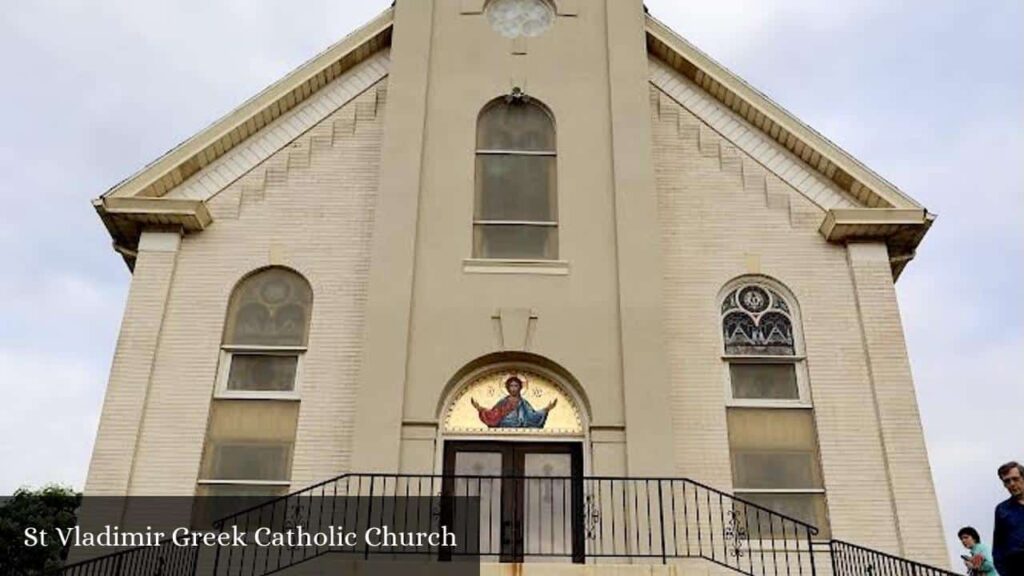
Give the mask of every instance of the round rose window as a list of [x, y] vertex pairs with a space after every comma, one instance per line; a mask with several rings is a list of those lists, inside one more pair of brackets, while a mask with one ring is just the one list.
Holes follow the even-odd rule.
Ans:
[[551, 5], [546, 0], [491, 0], [486, 9], [486, 15], [493, 29], [506, 38], [529, 37], [536, 37], [546, 31], [552, 24], [555, 18], [555, 13]]

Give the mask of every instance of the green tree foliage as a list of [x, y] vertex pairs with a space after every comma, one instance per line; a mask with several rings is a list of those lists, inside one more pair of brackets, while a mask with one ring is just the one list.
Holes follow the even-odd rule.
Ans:
[[61, 567], [69, 552], [56, 537], [48, 539], [47, 546], [28, 547], [24, 545], [24, 530], [32, 526], [55, 536], [57, 528], [67, 529], [77, 524], [76, 511], [81, 501], [81, 494], [65, 486], [50, 485], [37, 490], [19, 489], [12, 497], [0, 499], [0, 574], [7, 576], [38, 576]]

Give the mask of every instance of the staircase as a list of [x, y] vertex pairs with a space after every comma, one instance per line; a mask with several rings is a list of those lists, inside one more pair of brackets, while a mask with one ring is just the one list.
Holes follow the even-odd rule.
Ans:
[[665, 574], [736, 573], [751, 576], [899, 576], [954, 576], [951, 572], [837, 540], [816, 541], [817, 528], [686, 478], [548, 477], [458, 475], [346, 474], [285, 496], [268, 500], [216, 521], [214, 532], [242, 531], [252, 543], [258, 530], [265, 529], [264, 543], [269, 534], [324, 534], [341, 533], [366, 534], [369, 528], [387, 526], [395, 533], [429, 533], [449, 530], [458, 544], [448, 548], [437, 542], [389, 541], [380, 537], [376, 543], [362, 538], [283, 543], [270, 546], [214, 546], [201, 549], [178, 547], [168, 540], [156, 547], [131, 549], [63, 568], [61, 575], [258, 576], [292, 572], [323, 559], [409, 559], [411, 555], [434, 561], [470, 560], [486, 564], [569, 561], [590, 567], [650, 564], [666, 566]]

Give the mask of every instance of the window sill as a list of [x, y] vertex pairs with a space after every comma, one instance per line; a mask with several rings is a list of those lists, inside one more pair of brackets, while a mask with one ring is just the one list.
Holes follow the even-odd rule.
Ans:
[[287, 487], [291, 485], [291, 480], [242, 480], [238, 479], [226, 480], [199, 479], [196, 484], [203, 485], [217, 485], [240, 486], [280, 486]]
[[738, 498], [742, 499], [744, 494], [825, 494], [825, 488], [734, 488], [734, 495]]
[[754, 364], [791, 364], [803, 361], [807, 358], [802, 355], [791, 355], [787, 356], [781, 355], [739, 355], [723, 354], [722, 359], [727, 362]]
[[766, 408], [789, 409], [803, 409], [805, 410], [814, 409], [812, 404], [802, 400], [770, 399], [727, 399], [726, 404], [726, 408]]
[[475, 274], [524, 274], [565, 276], [569, 274], [569, 262], [562, 260], [536, 260], [468, 258], [463, 260], [463, 272]]
[[306, 352], [308, 346], [265, 346], [243, 345], [236, 345], [226, 344], [221, 347], [225, 352], [230, 352], [243, 354], [266, 355], [293, 355]]
[[215, 396], [215, 399], [234, 400], [276, 400], [297, 402], [301, 399], [299, 394], [293, 391], [285, 392], [261, 391], [235, 391], [219, 390]]

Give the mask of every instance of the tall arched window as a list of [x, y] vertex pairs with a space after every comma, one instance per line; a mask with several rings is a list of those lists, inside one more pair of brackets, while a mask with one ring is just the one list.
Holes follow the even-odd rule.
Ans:
[[206, 442], [200, 469], [198, 494], [203, 495], [278, 495], [287, 491], [290, 484], [293, 450], [299, 410], [298, 393], [302, 357], [306, 351], [312, 307], [312, 291], [308, 282], [294, 271], [279, 266], [256, 271], [239, 282], [230, 299], [222, 343], [221, 365], [209, 420]]
[[829, 534], [824, 485], [821, 470], [817, 436], [795, 304], [783, 296], [783, 288], [763, 278], [747, 278], [734, 283], [727, 289], [721, 304], [721, 323], [724, 346], [723, 360], [727, 368], [727, 416], [734, 489], [737, 494], [745, 499], [817, 526], [823, 539]]
[[485, 107], [478, 118], [476, 156], [476, 171], [473, 256], [477, 258], [543, 260], [558, 259], [557, 187], [555, 126], [552, 117], [545, 107], [517, 92], [516, 96], [495, 100]]

